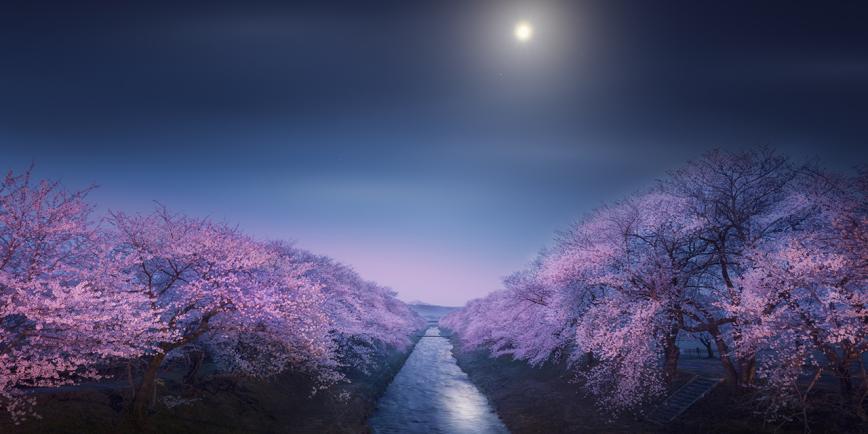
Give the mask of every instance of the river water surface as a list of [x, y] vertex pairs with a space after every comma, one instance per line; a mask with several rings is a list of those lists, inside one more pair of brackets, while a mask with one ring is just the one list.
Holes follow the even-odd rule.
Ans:
[[440, 329], [432, 326], [419, 341], [403, 366], [387, 389], [370, 421], [371, 429], [378, 434], [406, 433], [483, 434], [509, 433], [484, 396], [470, 381], [467, 375], [458, 366], [452, 354], [452, 345], [447, 338], [440, 336]]

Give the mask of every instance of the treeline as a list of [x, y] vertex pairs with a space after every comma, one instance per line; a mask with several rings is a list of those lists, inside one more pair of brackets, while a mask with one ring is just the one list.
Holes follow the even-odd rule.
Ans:
[[[504, 279], [505, 288], [473, 302], [442, 320], [441, 324], [455, 331], [466, 348], [487, 348], [493, 356], [508, 355], [535, 365], [551, 361], [566, 361], [602, 409], [613, 412], [638, 411], [665, 392], [679, 365], [679, 336], [701, 336], [714, 342], [727, 383], [757, 400], [757, 407], [770, 419], [793, 419], [820, 405], [831, 405], [835, 414], [854, 416], [866, 420], [868, 325], [866, 286], [868, 282], [868, 172], [862, 169], [855, 177], [828, 172], [809, 164], [796, 164], [768, 149], [746, 152], [711, 152], [673, 172], [644, 191], [595, 210], [558, 235], [553, 246], [543, 252], [527, 268]], [[838, 398], [828, 403], [828, 395], [819, 393], [818, 383], [833, 377]]]
[[39, 414], [33, 390], [105, 380], [109, 374], [137, 365], [136, 375], [127, 371], [134, 392], [127, 405], [127, 412], [136, 423], [145, 420], [153, 403], [159, 372], [168, 365], [187, 365], [187, 376], [194, 376], [205, 358], [219, 372], [242, 377], [269, 378], [286, 371], [308, 374], [320, 388], [345, 380], [346, 369], [364, 370], [377, 361], [373, 357], [380, 348], [407, 349], [411, 334], [424, 325], [424, 320], [397, 298], [392, 290], [362, 279], [350, 267], [280, 242], [260, 242], [229, 225], [173, 213], [161, 206], [147, 216], [112, 212], [95, 223], [92, 205], [86, 201], [87, 191], [66, 191], [57, 182], [32, 180], [29, 171], [17, 175], [9, 172], [0, 185], [0, 408], [17, 423]]

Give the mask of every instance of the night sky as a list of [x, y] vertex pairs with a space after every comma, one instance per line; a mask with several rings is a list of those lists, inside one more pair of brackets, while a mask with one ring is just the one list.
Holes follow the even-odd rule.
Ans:
[[[177, 210], [234, 223], [260, 238], [283, 238], [353, 265], [366, 277], [395, 288], [403, 299], [455, 305], [498, 288], [500, 277], [522, 267], [557, 231], [606, 200], [617, 200], [710, 148], [741, 149], [768, 144], [796, 158], [816, 157], [827, 167], [841, 171], [868, 162], [868, 3], [857, 1], [586, 1], [582, 2], [406, 1], [188, 3], [127, 2], [0, 2], [0, 167], [21, 170], [35, 161], [38, 176], [62, 179], [69, 187], [100, 186], [90, 197], [103, 209], [149, 211], [155, 199]], [[534, 26], [534, 38], [521, 44], [513, 36], [513, 26], [524, 19]]]

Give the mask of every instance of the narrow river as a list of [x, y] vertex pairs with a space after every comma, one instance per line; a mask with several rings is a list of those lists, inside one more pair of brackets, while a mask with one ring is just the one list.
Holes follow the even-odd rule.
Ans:
[[482, 434], [509, 433], [491, 407], [485, 397], [470, 381], [468, 377], [458, 366], [452, 354], [452, 345], [447, 338], [440, 336], [439, 327], [430, 327], [419, 341], [404, 365], [387, 389], [370, 421], [373, 432], [378, 434], [405, 433]]

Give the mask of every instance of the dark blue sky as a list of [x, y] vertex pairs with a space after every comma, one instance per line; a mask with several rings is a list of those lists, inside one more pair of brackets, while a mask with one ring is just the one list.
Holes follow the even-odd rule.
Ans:
[[[19, 170], [36, 161], [38, 175], [62, 179], [72, 186], [101, 185], [92, 197], [103, 209], [148, 210], [155, 199], [189, 213], [228, 220], [263, 238], [285, 238], [354, 265], [363, 275], [395, 288], [402, 297], [455, 305], [499, 287], [499, 277], [521, 267], [559, 229], [605, 200], [614, 200], [713, 147], [736, 149], [768, 144], [798, 158], [817, 156], [828, 167], [842, 170], [868, 162], [868, 11], [866, 2], [750, 1], [578, 1], [572, 2], [438, 1], [172, 3], [0, 2], [0, 163]], [[524, 45], [513, 40], [513, 25], [524, 18], [535, 27], [534, 38]]]

